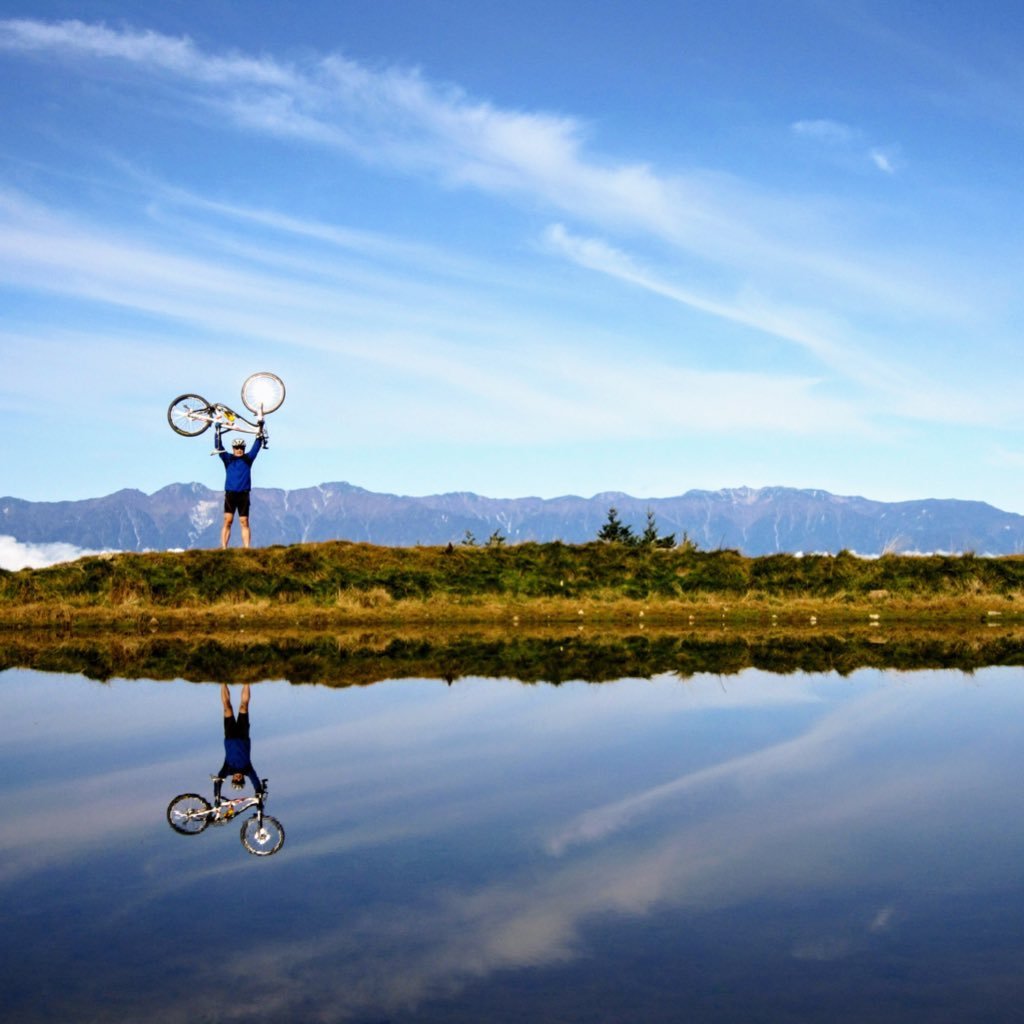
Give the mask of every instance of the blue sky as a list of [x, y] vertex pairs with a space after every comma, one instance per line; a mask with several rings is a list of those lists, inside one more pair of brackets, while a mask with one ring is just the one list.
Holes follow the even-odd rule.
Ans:
[[186, 391], [235, 405], [246, 374], [269, 369], [286, 380], [288, 400], [269, 420], [273, 444], [255, 470], [256, 485], [295, 488], [341, 479], [374, 490], [412, 494], [467, 490], [498, 497], [622, 491], [650, 497], [744, 485], [814, 487], [875, 498], [968, 497], [1024, 513], [1024, 434], [1020, 426], [1022, 78], [1023, 34], [1016, 5], [832, 0], [506, 3], [414, 0], [286, 5], [261, 2], [0, 4], [0, 359], [1, 493], [36, 500], [92, 497], [130, 486], [149, 492], [176, 480], [223, 484], [208, 442], [173, 435], [164, 417], [169, 400]]

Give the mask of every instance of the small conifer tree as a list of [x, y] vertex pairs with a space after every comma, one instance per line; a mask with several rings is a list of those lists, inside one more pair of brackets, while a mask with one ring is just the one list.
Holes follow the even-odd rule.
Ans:
[[611, 507], [608, 512], [607, 520], [597, 534], [598, 539], [605, 542], [629, 544], [636, 543], [636, 538], [630, 526], [622, 523], [615, 507]]
[[648, 508], [646, 514], [646, 526], [638, 542], [644, 547], [671, 548], [675, 546], [675, 534], [659, 535], [654, 511]]

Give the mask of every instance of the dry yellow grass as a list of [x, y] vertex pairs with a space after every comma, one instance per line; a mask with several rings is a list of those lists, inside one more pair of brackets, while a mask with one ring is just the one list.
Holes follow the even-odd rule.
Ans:
[[138, 630], [216, 629], [219, 624], [245, 624], [279, 630], [364, 626], [501, 624], [531, 626], [550, 624], [596, 625], [631, 624], [671, 627], [716, 623], [777, 625], [891, 623], [1000, 620], [1007, 623], [1021, 621], [1024, 599], [1014, 595], [969, 594], [952, 598], [947, 596], [902, 598], [885, 595], [852, 600], [848, 596], [795, 598], [756, 594], [727, 598], [714, 595], [696, 595], [689, 599], [650, 597], [635, 600], [611, 593], [574, 598], [522, 598], [494, 595], [465, 597], [442, 595], [411, 599], [394, 599], [383, 587], [366, 590], [338, 591], [335, 601], [328, 605], [293, 599], [273, 600], [266, 598], [209, 603], [187, 602], [173, 606], [146, 601], [136, 594], [103, 604], [87, 599], [0, 605], [0, 630], [31, 628], [96, 628]]

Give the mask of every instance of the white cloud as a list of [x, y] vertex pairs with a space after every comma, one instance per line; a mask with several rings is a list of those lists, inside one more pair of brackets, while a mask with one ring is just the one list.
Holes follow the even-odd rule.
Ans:
[[860, 134], [857, 130], [844, 123], [829, 119], [818, 119], [816, 120], [801, 120], [793, 123], [790, 128], [796, 135], [809, 138], [831, 144], [850, 144], [859, 138]]
[[877, 169], [887, 174], [891, 175], [896, 173], [897, 168], [892, 155], [884, 150], [876, 148], [869, 152], [870, 159]]
[[671, 300], [717, 317], [747, 326], [798, 344], [826, 362], [839, 358], [839, 350], [824, 339], [819, 333], [802, 329], [794, 323], [785, 324], [766, 310], [754, 310], [734, 301], [712, 298], [663, 280], [637, 265], [628, 255], [603, 240], [572, 235], [561, 225], [553, 225], [547, 230], [545, 238], [550, 247], [579, 264], [658, 294]]
[[[520, 197], [603, 227], [639, 232], [733, 271], [761, 277], [789, 274], [873, 299], [933, 311], [948, 308], [949, 289], [912, 286], [901, 261], [887, 252], [869, 255], [835, 247], [834, 213], [816, 209], [804, 199], [766, 194], [737, 178], [696, 169], [666, 174], [645, 163], [609, 158], [588, 149], [588, 127], [576, 117], [504, 108], [471, 97], [457, 87], [431, 82], [417, 71], [400, 68], [372, 69], [337, 55], [293, 65], [203, 52], [191, 40], [70, 22], [0, 21], [0, 47], [130, 64], [141, 78], [157, 82], [170, 75], [204, 117], [215, 107], [240, 129], [342, 150], [363, 161], [436, 177], [450, 186], [467, 186], [503, 196]], [[794, 122], [793, 132], [833, 143], [852, 143], [860, 133], [839, 121], [820, 119]]]
[[[563, 225], [553, 225], [544, 235], [549, 247], [575, 263], [709, 315], [750, 328], [800, 347], [823, 365], [891, 406], [895, 403], [902, 416], [932, 420], [953, 417], [963, 423], [986, 423], [996, 409], [988, 395], [984, 402], [972, 401], [929, 380], [919, 368], [902, 367], [890, 356], [883, 360], [869, 354], [868, 345], [855, 339], [851, 330], [832, 316], [809, 307], [793, 308], [749, 292], [732, 297], [714, 297], [673, 282], [642, 266], [623, 251], [602, 240], [573, 235]], [[852, 404], [829, 403], [830, 413], [841, 417], [842, 429], [865, 428], [866, 413], [857, 414]], [[807, 378], [803, 406], [811, 397], [811, 379]], [[789, 415], [795, 407], [785, 405]]]
[[794, 135], [809, 140], [835, 152], [847, 155], [855, 154], [857, 162], [865, 158], [878, 170], [888, 175], [897, 173], [899, 164], [894, 147], [869, 146], [865, 152], [865, 133], [861, 130], [842, 122], [830, 119], [798, 120], [791, 124], [790, 128]]
[[40, 543], [20, 542], [10, 535], [0, 535], [0, 569], [13, 571], [25, 568], [41, 568], [59, 563], [73, 561], [83, 556], [101, 554], [97, 551], [79, 548], [64, 542]]
[[[0, 280], [111, 304], [189, 324], [193, 335], [243, 337], [315, 356], [323, 373], [324, 358], [344, 360], [346, 378], [385, 370], [393, 394], [406, 393], [397, 412], [381, 425], [374, 389], [355, 389], [348, 412], [356, 423], [369, 423], [376, 436], [423, 436], [544, 441], [553, 436], [578, 439], [651, 437], [686, 430], [761, 428], [793, 433], [864, 428], [848, 402], [819, 394], [817, 376], [702, 370], [638, 353], [591, 355], [588, 340], [526, 312], [501, 311], [485, 295], [489, 269], [474, 271], [484, 284], [479, 295], [466, 295], [467, 269], [441, 252], [383, 242], [332, 227], [228, 207], [224, 215], [351, 251], [364, 245], [371, 258], [352, 267], [297, 254], [269, 240], [259, 242], [212, 234], [201, 252], [166, 251], [151, 235], [144, 241], [54, 213], [10, 191], [0, 194]], [[549, 232], [549, 244], [577, 261], [718, 316], [777, 333], [766, 313], [730, 307], [662, 285], [607, 243], [574, 237], [558, 226]], [[112, 361], [123, 362], [125, 344], [86, 335], [54, 337], [34, 329], [33, 345], [61, 351], [47, 365], [73, 365], [79, 352], [110, 351]], [[18, 351], [26, 342], [12, 332], [0, 333], [0, 350]], [[145, 346], [172, 358], [165, 343], [154, 337]], [[435, 415], [439, 399], [449, 408], [443, 419]], [[391, 259], [388, 267], [373, 266], [381, 258]], [[366, 416], [355, 414], [365, 400]]]
[[241, 56], [211, 57], [202, 54], [187, 37], [173, 38], [151, 31], [113, 30], [101, 25], [89, 24], [76, 20], [48, 23], [26, 19], [0, 20], [0, 49], [62, 53], [98, 59], [120, 59], [158, 70], [213, 83], [239, 82], [279, 87], [295, 87], [299, 81], [285, 69], [270, 60], [255, 60]]
[[[607, 280], [545, 265], [541, 273], [523, 257], [522, 221], [491, 238], [493, 264], [280, 210], [248, 206], [219, 181], [211, 197], [179, 191], [133, 173], [120, 214], [142, 193], [148, 220], [129, 227], [34, 205], [16, 192], [0, 196], [0, 284], [140, 315], [81, 330], [80, 347], [98, 363], [133, 331], [139, 347], [160, 346], [177, 374], [201, 348], [205, 375], [232, 345], [263, 353], [323, 412], [324, 438], [344, 438], [345, 445], [452, 442], [540, 444], [647, 439], [677, 441], [687, 432], [770, 430], [804, 436], [869, 435], [880, 419], [991, 424], [1010, 406], [1008, 383], [999, 394], [938, 388], [920, 375], [944, 370], [930, 356], [915, 363], [914, 346], [947, 353], [978, 327], [980, 281], [947, 266], [952, 285], [937, 279], [942, 249], [922, 242], [911, 260], [914, 230], [889, 234], [895, 209], [858, 203], [847, 195], [808, 197], [703, 168], [658, 166], [597, 147], [595, 126], [566, 114], [502, 107], [406, 68], [375, 68], [338, 56], [253, 59], [233, 52], [208, 52], [191, 40], [75, 22], [51, 23], [0, 20], [0, 48], [51, 64], [64, 78], [117, 71], [108, 88], [134, 87], [140, 111], [173, 95], [175, 113], [219, 132], [297, 139], [351, 164], [417, 176], [452, 190], [473, 189], [529, 209], [531, 236], [538, 211], [567, 225], [547, 232], [548, 250]], [[836, 118], [795, 120], [791, 137], [887, 176], [899, 170], [895, 149], [870, 146], [861, 130]], [[600, 318], [610, 277], [687, 309], [661, 309], [645, 295], [626, 297], [632, 321]], [[19, 358], [54, 334], [44, 323], [7, 324], [0, 355]], [[75, 355], [48, 371], [67, 380]], [[748, 345], [763, 373], [738, 361]], [[27, 390], [28, 368], [9, 388]], [[191, 380], [168, 394], [205, 386]], [[12, 393], [8, 408], [26, 404]]]

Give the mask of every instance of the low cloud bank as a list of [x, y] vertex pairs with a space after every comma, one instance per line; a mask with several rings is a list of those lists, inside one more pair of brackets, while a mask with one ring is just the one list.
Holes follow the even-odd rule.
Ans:
[[20, 542], [8, 535], [0, 535], [0, 569], [15, 570], [26, 568], [39, 568], [63, 562], [72, 561], [83, 556], [103, 553], [94, 550], [84, 549], [62, 542], [43, 543], [37, 544]]

